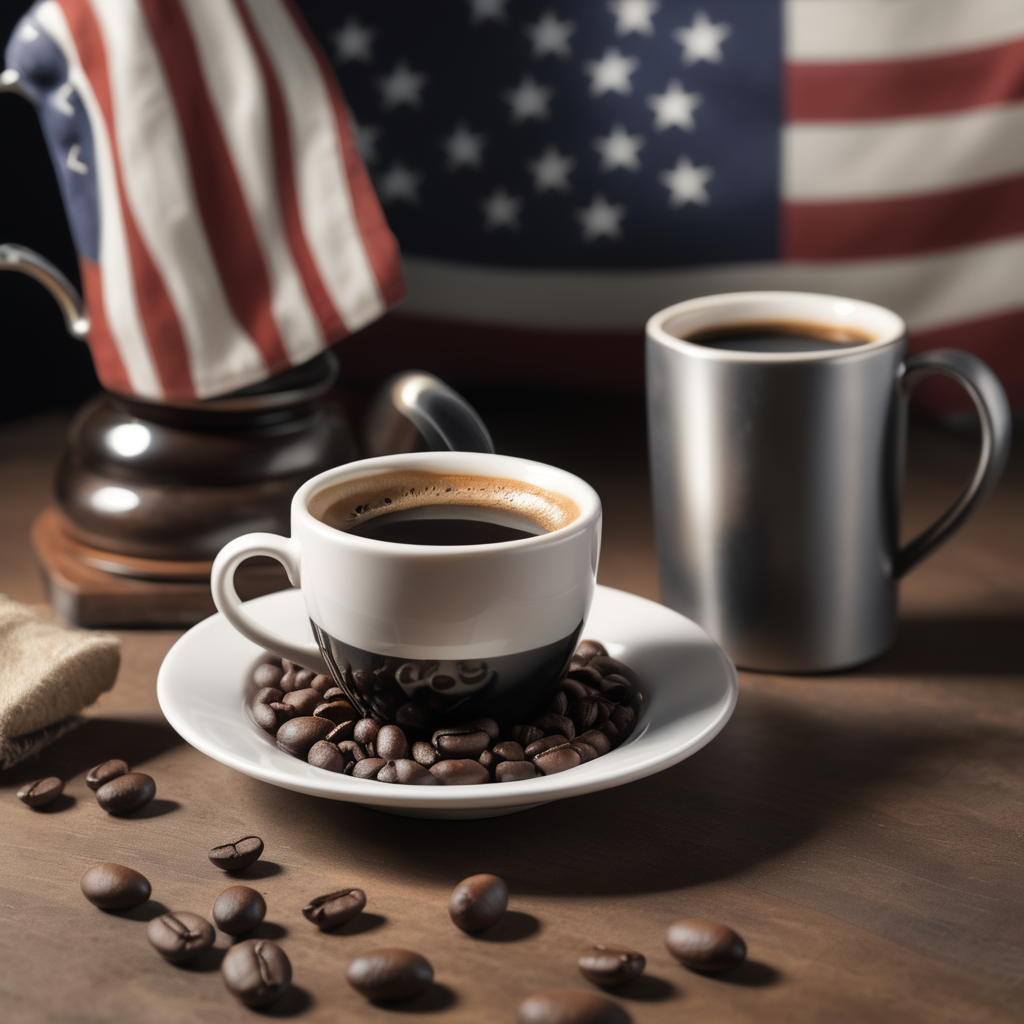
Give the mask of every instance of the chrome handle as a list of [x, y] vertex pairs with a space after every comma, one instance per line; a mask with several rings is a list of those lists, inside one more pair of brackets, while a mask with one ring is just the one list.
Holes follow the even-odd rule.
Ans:
[[15, 244], [0, 244], [0, 270], [16, 271], [28, 275], [43, 285], [57, 302], [62, 312], [68, 333], [80, 340], [85, 340], [89, 332], [90, 322], [81, 296], [75, 287], [56, 266], [31, 249]]

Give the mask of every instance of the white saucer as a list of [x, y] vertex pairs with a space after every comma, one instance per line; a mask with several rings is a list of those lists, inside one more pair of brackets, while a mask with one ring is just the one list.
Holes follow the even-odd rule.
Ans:
[[[593, 761], [559, 774], [520, 782], [452, 787], [414, 787], [358, 779], [317, 769], [279, 750], [271, 737], [255, 726], [246, 709], [251, 673], [264, 652], [216, 614], [193, 627], [169, 651], [158, 673], [158, 701], [168, 721], [187, 742], [211, 757], [251, 777], [298, 792], [363, 804], [402, 815], [443, 818], [478, 818], [510, 813], [555, 800], [599, 791], [651, 775], [681, 761], [708, 743], [725, 726], [735, 706], [738, 690], [735, 668], [719, 647], [695, 623], [661, 605], [615, 589], [599, 586], [583, 636], [601, 641], [613, 655], [634, 668], [644, 682], [645, 698], [634, 732], [624, 745]], [[247, 603], [255, 618], [296, 637], [312, 637], [300, 591], [286, 590]]]

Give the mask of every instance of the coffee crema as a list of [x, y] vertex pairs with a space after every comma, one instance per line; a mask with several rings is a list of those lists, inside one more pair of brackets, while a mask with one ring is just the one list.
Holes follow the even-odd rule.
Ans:
[[469, 475], [447, 474], [408, 469], [342, 481], [315, 494], [309, 501], [308, 512], [327, 526], [359, 536], [397, 543], [437, 545], [460, 545], [498, 543], [549, 533], [569, 525], [579, 517], [580, 509], [570, 497], [518, 480]]
[[684, 340], [710, 348], [743, 351], [776, 353], [805, 352], [855, 348], [876, 341], [873, 336], [840, 325], [798, 321], [753, 321], [741, 323], [716, 326], [695, 331], [686, 335]]

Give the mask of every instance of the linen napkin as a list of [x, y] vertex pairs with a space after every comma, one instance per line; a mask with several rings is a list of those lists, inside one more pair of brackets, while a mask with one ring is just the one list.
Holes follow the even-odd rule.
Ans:
[[120, 641], [112, 635], [64, 626], [0, 593], [0, 769], [6, 769], [35, 753], [81, 722], [79, 712], [113, 686], [120, 663]]

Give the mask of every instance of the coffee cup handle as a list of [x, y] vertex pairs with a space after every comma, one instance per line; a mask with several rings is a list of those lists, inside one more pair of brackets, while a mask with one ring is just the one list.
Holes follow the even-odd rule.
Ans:
[[903, 368], [902, 384], [905, 400], [925, 377], [938, 373], [957, 382], [968, 392], [978, 412], [981, 426], [981, 450], [973, 478], [955, 503], [932, 525], [898, 551], [893, 563], [893, 579], [899, 579], [956, 531], [986, 498], [998, 482], [1008, 459], [1012, 433], [1011, 411], [1005, 392], [994, 372], [976, 356], [959, 349], [936, 349], [908, 357]]
[[255, 556], [270, 556], [283, 565], [293, 586], [299, 587], [301, 582], [299, 551], [297, 545], [291, 539], [268, 533], [252, 533], [232, 540], [221, 549], [214, 561], [211, 574], [211, 590], [217, 609], [242, 635], [277, 655], [320, 674], [331, 675], [331, 671], [315, 642], [298, 642], [263, 626], [248, 611], [238, 595], [234, 581], [235, 572], [242, 561]]

